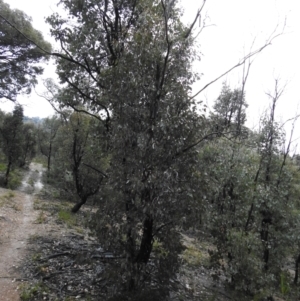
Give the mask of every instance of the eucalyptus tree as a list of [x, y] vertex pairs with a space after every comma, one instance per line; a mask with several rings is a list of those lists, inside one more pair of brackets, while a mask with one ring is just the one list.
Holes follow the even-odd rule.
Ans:
[[[43, 68], [38, 63], [47, 59], [43, 51], [42, 51], [33, 43], [39, 43], [39, 45], [48, 51], [51, 51], [51, 45], [45, 41], [41, 33], [32, 26], [30, 17], [23, 12], [17, 9], [12, 9], [2, 0], [0, 0], [0, 33], [1, 37], [0, 42], [0, 99], [5, 98], [14, 101], [19, 93], [30, 93], [31, 89], [37, 82], [37, 76], [43, 73]], [[22, 29], [23, 34], [21, 34], [12, 27], [12, 24], [18, 28]]]
[[59, 129], [62, 124], [62, 119], [61, 121], [60, 117], [55, 115], [55, 116], [50, 117], [46, 118], [38, 129], [38, 133], [37, 136], [39, 149], [42, 155], [46, 157], [47, 159], [47, 168], [48, 176], [49, 178], [51, 167], [51, 161], [54, 154], [57, 148], [57, 145], [55, 144], [55, 140], [57, 133]]
[[[195, 54], [192, 47], [193, 40], [190, 34], [195, 22], [188, 28], [180, 22], [180, 10], [176, 8], [176, 1], [151, 1], [145, 0], [111, 1], [107, 0], [71, 1], [63, 0], [61, 3], [68, 15], [68, 19], [53, 14], [48, 20], [52, 27], [52, 34], [62, 45], [62, 58], [57, 59], [57, 69], [61, 82], [72, 88], [78, 96], [72, 100], [68, 99], [65, 103], [78, 109], [78, 105], [86, 105], [88, 113], [102, 120], [102, 128], [99, 132], [106, 143], [110, 158], [110, 163], [107, 172], [110, 197], [101, 204], [101, 213], [97, 222], [97, 233], [103, 247], [124, 253], [125, 263], [120, 265], [115, 277], [120, 277], [120, 284], [130, 291], [135, 290], [154, 277], [159, 286], [165, 289], [170, 286], [169, 278], [175, 275], [178, 267], [178, 254], [180, 250], [180, 238], [177, 225], [190, 199], [189, 181], [194, 175], [193, 169], [196, 158], [195, 148], [200, 141], [199, 118], [194, 109], [194, 102], [189, 96], [190, 87], [196, 77], [191, 71], [191, 64]], [[158, 240], [162, 246], [164, 256], [151, 257], [154, 240]], [[161, 297], [165, 298], [162, 290]]]
[[63, 184], [63, 188], [74, 197], [78, 199], [71, 211], [75, 213], [80, 210], [81, 206], [85, 204], [89, 198], [97, 194], [103, 181], [108, 176], [104, 173], [107, 167], [107, 153], [103, 151], [103, 144], [97, 131], [99, 121], [83, 113], [73, 112], [65, 120], [64, 125], [59, 129], [57, 140], [59, 144], [53, 165], [55, 176], [58, 177]]
[[[207, 211], [206, 225], [213, 235], [217, 249], [211, 252], [212, 260], [216, 266], [220, 265], [220, 258], [224, 259], [223, 269], [229, 280], [230, 287], [256, 298], [269, 297], [279, 286], [285, 271], [284, 266], [287, 256], [297, 251], [298, 238], [294, 235], [298, 225], [295, 216], [295, 211], [298, 206], [296, 180], [299, 176], [295, 172], [289, 157], [290, 141], [286, 150], [283, 149], [284, 141], [284, 134], [282, 128], [275, 120], [275, 111], [277, 102], [282, 92], [276, 84], [274, 93], [270, 95], [272, 102], [270, 111], [263, 116], [259, 132], [251, 135], [244, 140], [236, 139], [236, 135], [228, 133], [208, 142], [205, 147], [200, 150], [199, 166], [201, 173], [199, 177], [199, 185], [205, 188], [200, 192], [205, 196]], [[296, 265], [299, 266], [298, 259], [296, 255]]]
[[26, 162], [33, 159], [35, 157], [37, 149], [36, 150], [37, 144], [37, 127], [32, 123], [24, 123], [22, 129], [22, 153], [20, 157], [20, 164], [19, 162], [20, 167], [21, 167], [25, 166]]
[[246, 119], [246, 110], [248, 106], [245, 100], [245, 94], [243, 89], [237, 89], [231, 90], [229, 86], [225, 83], [223, 83], [222, 90], [213, 107], [214, 109], [214, 113], [211, 117], [216, 124], [215, 126], [216, 130], [222, 132], [222, 131], [230, 129], [237, 132], [237, 134], [241, 134], [242, 127], [245, 125]]
[[4, 185], [6, 186], [8, 185], [9, 177], [12, 166], [17, 164], [20, 157], [22, 153], [22, 139], [23, 113], [23, 109], [21, 105], [16, 105], [14, 109], [12, 114], [9, 114], [5, 116], [1, 130], [2, 138], [2, 149], [7, 161], [7, 164], [4, 181]]

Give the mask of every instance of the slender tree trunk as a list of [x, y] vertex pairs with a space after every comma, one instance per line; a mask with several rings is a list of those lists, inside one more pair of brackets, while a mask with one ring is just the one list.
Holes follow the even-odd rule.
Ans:
[[264, 246], [263, 258], [265, 265], [264, 267], [266, 271], [267, 270], [268, 270], [269, 253], [268, 242], [269, 226], [268, 228], [269, 223], [262, 222], [261, 239]]
[[296, 285], [298, 283], [299, 271], [300, 255], [300, 254], [299, 254], [296, 260], [295, 267], [295, 271], [294, 284]]
[[20, 167], [24, 167], [26, 165], [26, 161], [29, 150], [29, 147], [27, 142], [25, 149], [24, 147], [24, 153], [22, 157], [23, 157], [21, 163], [20, 162]]
[[4, 186], [7, 187], [9, 178], [9, 175], [12, 163], [11, 160], [9, 160], [6, 171], [5, 176], [4, 182]]
[[80, 201], [74, 205], [71, 211], [74, 213], [76, 213], [80, 210], [81, 206], [85, 204], [88, 198], [89, 197], [86, 196], [82, 197]]
[[137, 256], [135, 250], [135, 243], [131, 234], [131, 227], [129, 226], [127, 234], [127, 263], [129, 275], [127, 282], [127, 287], [128, 291], [134, 291], [138, 285], [139, 281], [140, 281], [139, 276], [140, 278], [139, 272], [142, 265], [146, 265], [149, 261], [152, 250], [153, 242], [153, 218], [148, 217], [144, 220], [143, 227], [143, 233], [141, 242]]
[[137, 273], [135, 261], [135, 241], [132, 235], [132, 221], [131, 212], [133, 209], [133, 205], [131, 200], [133, 196], [131, 194], [129, 190], [126, 190], [125, 193], [125, 207], [127, 218], [127, 230], [126, 237], [127, 235], [126, 246], [126, 255], [128, 276], [127, 281], [127, 289], [128, 291], [132, 291], [135, 289], [136, 285], [136, 273]]
[[136, 262], [139, 263], [143, 263], [147, 264], [150, 258], [150, 255], [152, 251], [153, 239], [153, 220], [151, 217], [147, 217], [144, 221], [143, 226], [143, 234], [139, 250], [139, 252], [136, 258]]
[[52, 147], [52, 143], [50, 142], [49, 146], [49, 150], [47, 158], [48, 160], [47, 164], [48, 176], [49, 178], [51, 163], [51, 157]]

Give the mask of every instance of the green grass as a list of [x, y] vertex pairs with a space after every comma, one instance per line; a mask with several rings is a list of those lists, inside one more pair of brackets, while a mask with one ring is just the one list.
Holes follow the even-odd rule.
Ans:
[[62, 209], [60, 209], [58, 213], [58, 220], [66, 224], [70, 227], [73, 227], [77, 225], [77, 220], [75, 215], [69, 211]]
[[7, 167], [6, 164], [2, 163], [0, 163], [0, 172], [5, 172]]
[[287, 273], [282, 272], [280, 275], [280, 291], [282, 295], [285, 295], [289, 293], [290, 291], [290, 286], [289, 286]]
[[15, 197], [15, 193], [14, 192], [10, 190], [11, 191], [9, 191], [5, 194], [2, 196], [5, 198], [10, 199], [14, 197]]
[[31, 161], [35, 163], [42, 164], [42, 165], [45, 169], [47, 166], [47, 161], [46, 157], [42, 156], [38, 156], [36, 157]]
[[55, 199], [59, 199], [60, 197], [60, 192], [58, 190], [54, 190], [53, 192], [52, 190], [52, 197]]
[[188, 245], [190, 246], [187, 246], [182, 255], [183, 260], [190, 266], [198, 266], [202, 264], [205, 260], [205, 259], [201, 251], [194, 246], [192, 245]]
[[38, 261], [42, 258], [42, 255], [39, 253], [35, 253], [37, 254], [32, 255], [31, 259], [33, 259], [31, 260], [35, 262]]
[[48, 210], [50, 206], [51, 208], [51, 203], [47, 201], [41, 200], [38, 198], [36, 198], [33, 203], [33, 206], [34, 210]]
[[9, 179], [7, 187], [8, 189], [12, 189], [13, 190], [20, 186], [22, 181], [23, 176], [20, 170], [12, 170], [9, 175]]
[[20, 299], [23, 301], [29, 301], [38, 296], [42, 296], [43, 292], [48, 292], [48, 288], [41, 282], [39, 282], [35, 284], [23, 284], [19, 287], [20, 291]]
[[13, 197], [15, 196], [15, 193], [14, 192], [10, 190], [11, 191], [9, 191], [5, 194], [0, 197], [0, 207], [3, 206], [9, 202], [11, 202]]
[[153, 252], [157, 255], [155, 256], [162, 257], [167, 257], [169, 253], [165, 248], [164, 249], [162, 243], [157, 240], [154, 240], [152, 248]]

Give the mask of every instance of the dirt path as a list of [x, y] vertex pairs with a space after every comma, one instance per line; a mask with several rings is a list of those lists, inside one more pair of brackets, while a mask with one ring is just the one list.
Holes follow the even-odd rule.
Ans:
[[41, 179], [43, 170], [41, 164], [31, 163], [28, 171], [25, 176], [21, 186], [17, 191], [12, 191], [0, 188], [0, 301], [13, 301], [20, 300], [17, 288], [20, 282], [18, 268], [26, 254], [26, 246], [28, 238], [39, 230], [39, 225], [35, 224], [36, 218], [36, 212], [33, 208], [34, 195], [42, 188]]

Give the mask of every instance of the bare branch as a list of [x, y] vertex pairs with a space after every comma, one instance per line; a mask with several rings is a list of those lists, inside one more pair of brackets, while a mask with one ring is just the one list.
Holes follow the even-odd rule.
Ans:
[[169, 41], [168, 28], [168, 19], [166, 10], [163, 0], [161, 1], [164, 12], [165, 24], [166, 37], [167, 47], [167, 52], [164, 60], [164, 64], [163, 68], [162, 77], [160, 83], [159, 90], [159, 94], [163, 87], [164, 83], [167, 66], [170, 53], [171, 49], [171, 42]]
[[155, 237], [159, 231], [160, 231], [165, 227], [173, 223], [173, 221], [170, 221], [166, 223], [161, 225], [156, 229], [154, 235], [153, 233], [153, 237]]
[[290, 148], [292, 143], [292, 140], [294, 132], [296, 122], [299, 116], [299, 114], [296, 114], [293, 121], [290, 135], [288, 143], [286, 150], [285, 150], [283, 155], [283, 159], [279, 173], [276, 186], [278, 188], [281, 181], [281, 177], [283, 169], [286, 163], [287, 156], [288, 156], [290, 152]]
[[216, 135], [220, 135], [224, 137], [229, 140], [231, 139], [226, 135], [233, 133], [236, 133], [236, 131], [231, 131], [224, 133], [222, 133], [218, 131], [219, 132], [213, 132], [206, 135], [194, 143], [185, 148], [179, 152], [175, 155], [177, 157], [188, 151], [193, 148], [200, 144], [203, 141], [207, 139], [212, 136]]
[[[71, 86], [84, 98], [86, 98], [94, 102], [96, 102], [95, 99], [92, 98], [81, 90], [78, 86], [74, 84], [68, 79], [65, 80], [69, 83], [70, 87]], [[110, 115], [109, 111], [106, 106], [98, 102], [96, 103], [105, 110], [106, 114], [106, 121], [105, 121], [107, 129], [108, 131], [109, 127]], [[67, 103], [68, 105], [74, 109], [74, 106], [69, 103]], [[100, 117], [96, 119], [103, 121], [103, 120]], [[90, 115], [95, 117], [96, 116], [92, 114], [88, 114]]]
[[213, 80], [208, 83], [202, 88], [194, 95], [191, 98], [190, 96], [190, 100], [194, 99], [197, 96], [211, 85], [228, 74], [235, 69], [239, 67], [244, 65], [249, 59], [260, 53], [266, 48], [271, 45], [274, 40], [283, 34], [283, 30], [282, 32], [270, 37], [263, 46], [262, 46], [254, 51], [251, 51], [245, 56], [235, 65], [229, 69]]
[[198, 18], [201, 18], [201, 13], [205, 5], [206, 1], [207, 0], [203, 0], [203, 1], [202, 5], [200, 9], [198, 9], [196, 16], [193, 22], [188, 30], [184, 36], [185, 39], [189, 37], [196, 23]]
[[88, 164], [82, 162], [82, 164], [91, 169], [99, 173], [103, 176], [107, 178], [109, 177], [105, 174], [105, 173], [94, 167]]
[[[66, 122], [67, 118], [64, 112], [56, 107], [54, 103], [55, 103], [55, 99], [56, 95], [53, 92], [48, 86], [44, 84], [44, 85], [50, 94], [52, 94], [52, 97], [48, 97], [44, 94], [45, 95], [39, 94], [36, 90], [36, 94], [41, 97], [48, 101], [49, 103], [55, 111], [63, 117]], [[91, 113], [86, 110], [82, 109], [79, 109], [74, 105], [68, 102], [65, 104], [74, 110], [74, 111], [79, 113], [83, 113], [92, 117], [104, 123], [100, 116]]]

